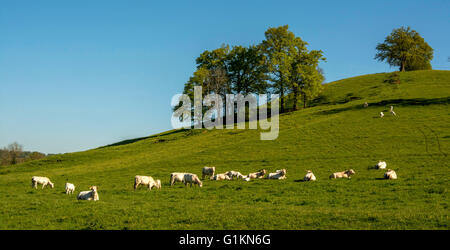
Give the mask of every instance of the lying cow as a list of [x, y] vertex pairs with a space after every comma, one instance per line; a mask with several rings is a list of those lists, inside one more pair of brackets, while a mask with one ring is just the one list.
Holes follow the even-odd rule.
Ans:
[[231, 180], [235, 179], [233, 178], [236, 177], [236, 179], [243, 179], [244, 177], [240, 172], [234, 171], [229, 171], [225, 173]]
[[32, 187], [37, 189], [38, 184], [42, 184], [42, 189], [48, 185], [50, 185], [51, 188], [54, 188], [54, 184], [50, 181], [50, 179], [46, 177], [34, 176], [32, 178]]
[[347, 171], [333, 173], [329, 178], [331, 179], [344, 178], [350, 178], [348, 179], [352, 178], [350, 176], [355, 174], [355, 171], [352, 169], [348, 170], [345, 170]]
[[211, 177], [211, 180], [231, 180], [231, 179], [227, 174], [223, 173], [224, 174], [216, 174], [215, 176]]
[[92, 200], [96, 201], [99, 200], [98, 192], [97, 191], [97, 187], [95, 186], [91, 186], [89, 191], [83, 191], [78, 194], [77, 199], [80, 200]]
[[280, 169], [282, 170], [278, 170], [274, 173], [269, 173], [266, 178], [269, 179], [286, 179], [286, 169]]
[[252, 179], [263, 178], [266, 173], [266, 171], [267, 170], [263, 169], [258, 172], [248, 174], [247, 177], [248, 179]]
[[204, 179], [206, 177], [213, 177], [215, 173], [215, 167], [205, 167], [207, 166], [203, 167], [202, 172], [202, 179]]
[[387, 166], [386, 162], [384, 161], [379, 161], [375, 167], [377, 169], [385, 169]]
[[388, 171], [384, 174], [384, 178], [387, 179], [397, 179], [397, 175], [395, 171], [390, 169], [388, 169]]
[[304, 178], [304, 181], [316, 181], [316, 177], [315, 176], [311, 170], [307, 170], [307, 173]]

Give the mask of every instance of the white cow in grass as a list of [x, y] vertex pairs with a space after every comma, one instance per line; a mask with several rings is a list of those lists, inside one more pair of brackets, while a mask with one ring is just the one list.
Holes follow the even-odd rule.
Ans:
[[83, 191], [78, 194], [77, 199], [80, 200], [92, 200], [97, 201], [99, 200], [99, 196], [97, 191], [97, 187], [95, 186], [91, 186], [89, 191]]
[[73, 194], [73, 193], [75, 190], [75, 185], [71, 183], [66, 183], [65, 186], [65, 190], [66, 194]]
[[54, 188], [54, 184], [50, 181], [50, 179], [46, 177], [34, 176], [32, 178], [32, 187], [37, 189], [38, 184], [42, 184], [42, 189], [48, 185], [50, 185], [51, 188]]
[[316, 177], [315, 176], [311, 170], [307, 170], [307, 173], [304, 178], [304, 181], [316, 181]]
[[387, 179], [397, 179], [397, 175], [395, 171], [390, 169], [388, 169], [388, 171], [384, 174], [384, 178]]
[[396, 114], [393, 109], [393, 106], [390, 106], [390, 113], [394, 116], [396, 116]]
[[282, 170], [278, 170], [274, 173], [269, 173], [266, 178], [269, 179], [286, 179], [286, 173], [287, 173], [286, 169], [280, 169]]
[[387, 163], [384, 161], [379, 161], [375, 166], [375, 168], [380, 169], [385, 169], [387, 167]]
[[356, 172], [352, 169], [350, 169], [345, 171], [333, 173], [329, 178], [331, 179], [342, 178], [346, 178], [350, 179], [352, 174], [353, 176], [355, 173]]
[[202, 183], [196, 174], [186, 173], [171, 173], [170, 182], [171, 186], [174, 185], [175, 182], [182, 182], [187, 186], [188, 182], [192, 188], [192, 184], [196, 184], [200, 187], [202, 187]]
[[202, 172], [202, 179], [204, 179], [206, 177], [210, 177], [214, 176], [215, 172], [215, 167], [205, 167], [207, 166], [203, 167]]
[[236, 178], [237, 179], [243, 179], [244, 177], [240, 172], [234, 171], [229, 171], [225, 173], [228, 177], [233, 180], [235, 176]]
[[156, 180], [156, 181], [150, 176], [144, 176], [137, 175], [135, 176], [134, 187], [135, 191], [139, 186], [140, 185], [144, 185], [149, 187], [147, 188], [151, 190], [154, 187], [158, 188], [156, 189], [161, 189], [161, 185], [159, 180]]

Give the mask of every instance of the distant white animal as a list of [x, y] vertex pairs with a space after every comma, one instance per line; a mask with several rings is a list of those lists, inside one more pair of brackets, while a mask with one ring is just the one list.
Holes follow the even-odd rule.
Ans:
[[243, 180], [248, 181], [250, 181], [250, 177], [247, 175], [248, 176], [243, 176]]
[[91, 186], [89, 191], [83, 191], [78, 194], [77, 199], [80, 200], [92, 200], [96, 201], [99, 200], [98, 192], [97, 191], [97, 187], [95, 186]]
[[188, 173], [184, 175], [184, 183], [185, 185], [190, 184], [190, 186], [191, 188], [193, 184], [197, 184], [200, 187], [202, 187], [202, 183], [196, 174], [192, 174]]
[[384, 113], [382, 112], [380, 112], [380, 116], [381, 118], [384, 117]]
[[252, 179], [263, 178], [266, 173], [266, 171], [267, 170], [263, 169], [257, 172], [248, 174], [247, 177], [247, 178]]
[[210, 177], [214, 176], [215, 172], [215, 167], [205, 167], [207, 166], [203, 167], [202, 172], [202, 178], [203, 180], [206, 176]]
[[156, 189], [161, 189], [161, 185], [150, 176], [144, 176], [136, 175], [135, 178], [134, 183], [134, 187], [135, 191], [139, 186], [140, 185], [144, 185], [149, 187], [147, 188], [151, 190], [154, 187], [158, 188]]
[[397, 179], [397, 175], [395, 171], [390, 169], [388, 169], [388, 171], [384, 174], [384, 178], [387, 179]]
[[42, 184], [42, 189], [48, 185], [50, 185], [52, 189], [53, 187], [54, 189], [54, 185], [50, 180], [50, 179], [46, 177], [34, 176], [32, 178], [32, 187], [37, 189], [37, 185], [40, 184]]
[[213, 180], [231, 180], [231, 178], [225, 173], [221, 174], [217, 174], [214, 176], [210, 178]]
[[269, 173], [266, 178], [269, 179], [286, 179], [286, 173], [287, 173], [286, 169], [280, 169], [282, 170], [278, 170], [274, 173]]
[[367, 102], [364, 103], [364, 108], [367, 108], [369, 106]]
[[384, 161], [379, 161], [375, 166], [375, 168], [380, 169], [385, 169], [387, 167], [387, 163]]
[[393, 109], [393, 106], [390, 106], [390, 113], [394, 116], [396, 116], [396, 114]]
[[345, 170], [347, 171], [333, 173], [329, 178], [331, 179], [342, 178], [348, 178], [350, 179], [352, 174], [353, 176], [355, 173], [356, 172], [352, 169], [349, 170]]
[[304, 178], [304, 181], [316, 181], [316, 177], [315, 176], [312, 172], [311, 170], [307, 170], [307, 173]]
[[192, 184], [196, 184], [200, 187], [202, 187], [202, 183], [198, 177], [197, 175], [189, 173], [171, 173], [170, 182], [172, 187], [172, 184], [173, 186], [175, 182], [183, 182], [186, 186], [189, 182], [190, 186], [192, 186]]
[[228, 177], [233, 180], [235, 176], [238, 179], [243, 179], [244, 176], [239, 172], [235, 171], [229, 171], [225, 173]]
[[67, 183], [66, 182], [65, 187], [66, 194], [73, 194], [73, 193], [75, 190], [75, 185], [71, 183]]

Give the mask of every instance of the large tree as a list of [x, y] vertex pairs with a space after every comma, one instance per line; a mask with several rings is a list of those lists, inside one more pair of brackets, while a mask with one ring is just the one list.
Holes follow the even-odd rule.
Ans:
[[426, 69], [431, 69], [430, 61], [433, 59], [433, 50], [417, 32], [409, 27], [401, 27], [393, 30], [391, 34], [387, 37], [383, 43], [379, 43], [376, 47], [377, 52], [374, 58], [380, 61], [385, 61], [392, 66], [398, 66], [400, 71]]
[[280, 96], [280, 106], [281, 112], [284, 112], [284, 98], [285, 94], [288, 90], [288, 86], [291, 70], [291, 66], [296, 49], [296, 45], [300, 42], [291, 31], [288, 30], [288, 25], [275, 28], [269, 28], [265, 33], [265, 38], [260, 45], [261, 49], [266, 57], [266, 64], [270, 73], [270, 80], [272, 83], [272, 87]]

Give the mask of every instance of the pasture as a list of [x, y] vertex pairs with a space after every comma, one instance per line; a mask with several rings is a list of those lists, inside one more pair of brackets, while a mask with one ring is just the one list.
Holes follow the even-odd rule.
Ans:
[[[416, 71], [401, 73], [401, 84], [386, 83], [389, 74], [385, 73], [355, 77], [327, 84], [322, 95], [311, 108], [280, 115], [280, 131], [278, 139], [273, 141], [260, 141], [260, 130], [177, 130], [81, 152], [57, 155], [15, 166], [0, 168], [0, 229], [449, 229], [449, 192], [450, 115], [449, 111], [450, 89], [450, 71]], [[287, 169], [287, 180], [218, 181], [204, 180], [202, 188], [186, 188], [179, 183], [169, 187], [170, 172], [191, 172], [200, 176], [203, 166], [215, 166], [218, 174], [234, 169], [245, 175], [263, 168], [270, 172], [283, 168]], [[149, 175], [162, 181], [162, 189], [149, 191], [144, 187], [133, 190], [134, 175]], [[92, 185], [98, 186], [99, 201], [77, 201], [76, 194]], [[55, 185], [54, 189], [31, 189], [31, 179], [33, 175], [49, 177]], [[379, 160], [387, 161], [387, 168], [397, 171], [398, 180], [383, 180], [384, 170], [372, 169]], [[350, 179], [329, 180], [330, 173], [353, 168], [357, 173]], [[307, 170], [312, 170], [317, 178], [317, 182], [301, 182]], [[75, 195], [66, 195], [63, 188], [66, 182], [75, 183]], [[391, 104], [397, 113], [396, 118], [388, 113]], [[385, 113], [385, 118], [379, 118], [380, 110]], [[369, 102], [369, 107], [363, 109], [363, 102]]]

